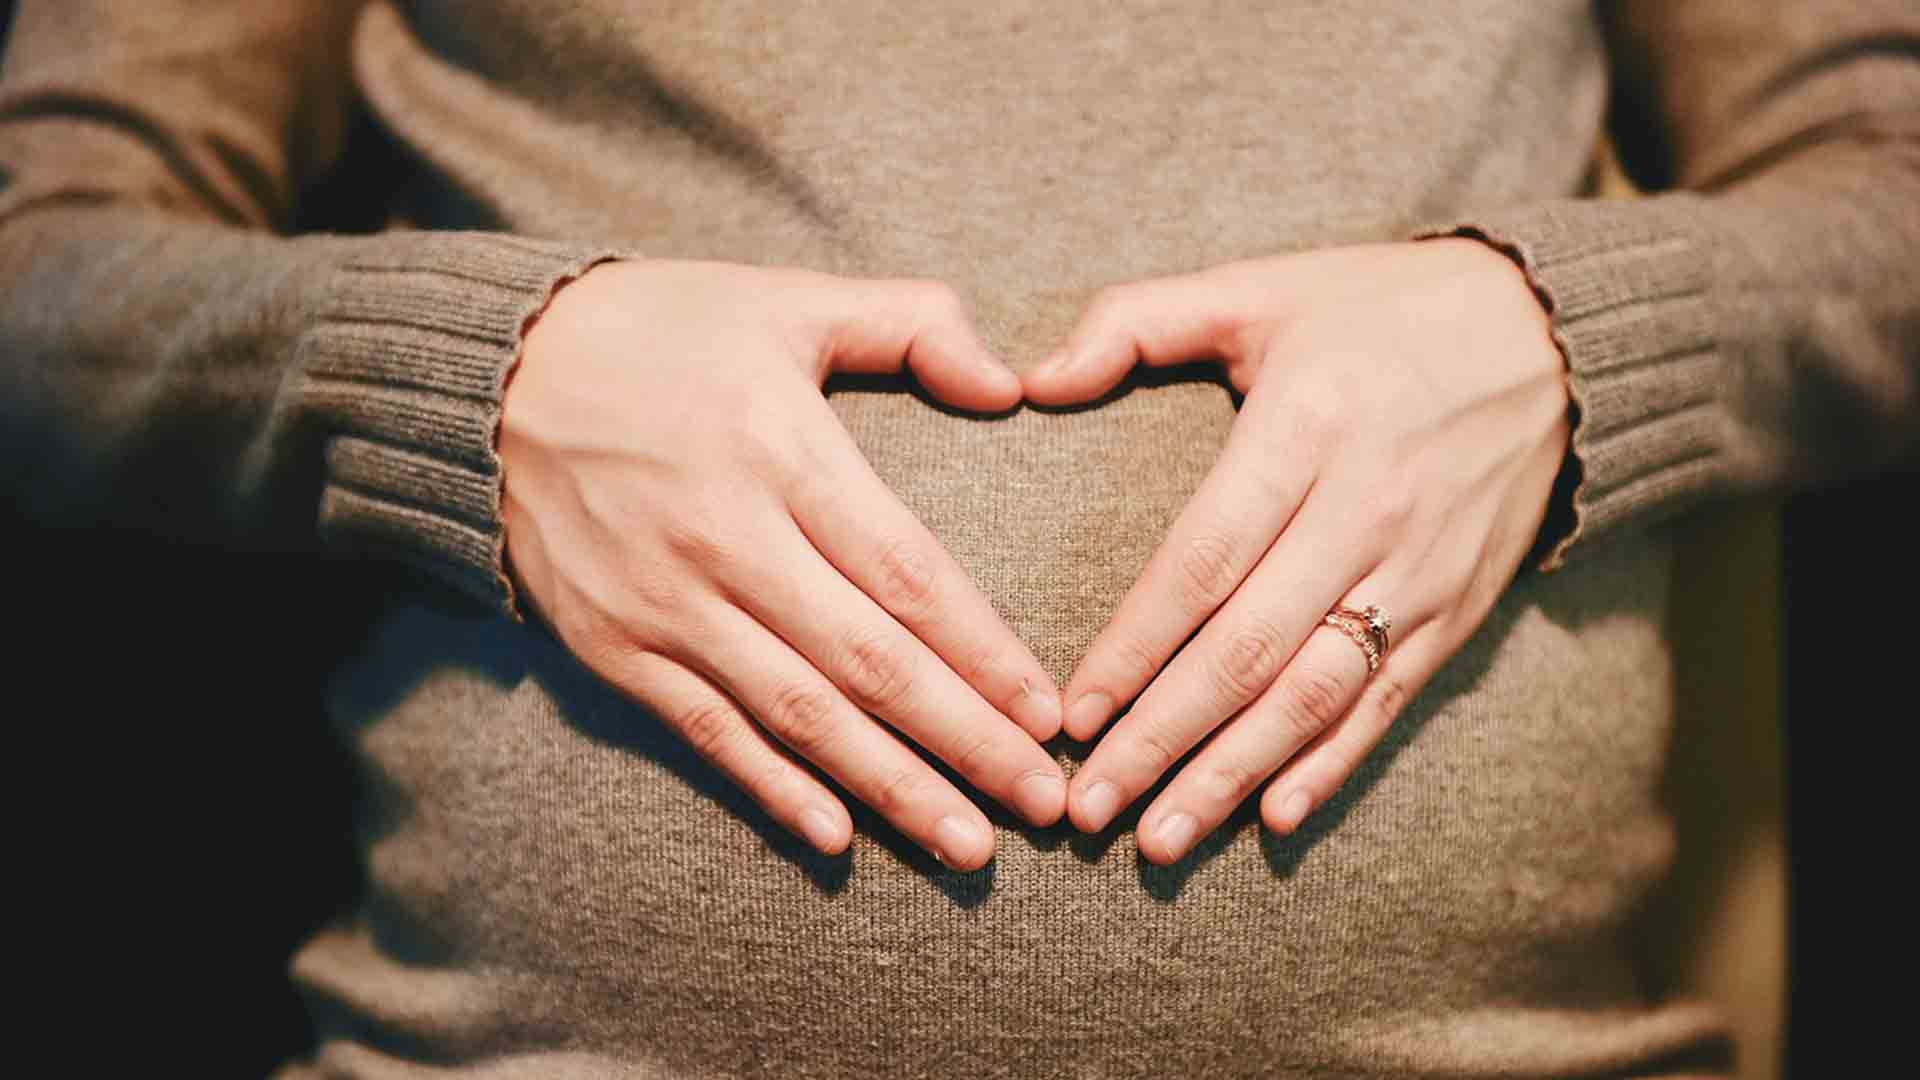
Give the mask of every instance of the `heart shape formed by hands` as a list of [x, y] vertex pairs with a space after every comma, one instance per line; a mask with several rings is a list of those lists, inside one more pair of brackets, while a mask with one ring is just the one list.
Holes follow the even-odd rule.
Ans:
[[[788, 828], [827, 853], [846, 849], [852, 829], [845, 805], [797, 759], [808, 760], [951, 868], [974, 869], [992, 857], [993, 831], [978, 807], [900, 740], [912, 740], [1031, 823], [1101, 830], [1195, 746], [1210, 738], [1142, 817], [1137, 843], [1151, 861], [1177, 860], [1263, 783], [1263, 819], [1285, 833], [1344, 781], [1415, 692], [1479, 625], [1535, 540], [1568, 445], [1567, 385], [1545, 315], [1516, 264], [1478, 240], [1443, 239], [1288, 255], [1103, 290], [1052, 360], [1018, 378], [981, 346], [955, 293], [936, 282], [852, 280], [804, 271], [665, 261], [606, 262], [560, 290], [529, 331], [503, 407], [500, 438], [508, 564], [523, 601], [592, 671], [644, 704]], [[874, 473], [819, 391], [828, 374], [910, 370], [937, 400], [973, 412], [1088, 402], [1108, 392], [1133, 367], [1215, 359], [1245, 399], [1222, 455], [1076, 670], [1064, 695], [951, 556]], [[1059, 733], [1091, 740], [1131, 701], [1069, 784], [1041, 743]], [[1392, 629], [1326, 623], [1329, 610], [1379, 605], [1395, 619]]]

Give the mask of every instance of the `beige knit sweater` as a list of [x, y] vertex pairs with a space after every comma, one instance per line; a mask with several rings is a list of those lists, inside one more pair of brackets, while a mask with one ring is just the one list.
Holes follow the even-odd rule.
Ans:
[[[1890, 457], [1911, 441], [1920, 359], [1920, 10], [1909, 0], [1432, 0], [1416, 2], [760, 0], [27, 0], [0, 81], [0, 420], [42, 463], [9, 495], [51, 521], [119, 521], [209, 540], [405, 560], [431, 573], [385, 609], [334, 684], [331, 712], [364, 769], [365, 902], [296, 957], [324, 1042], [291, 1076], [658, 1077], [1586, 1076], [1711, 1069], [1726, 1047], [1711, 1010], [1650, 997], [1621, 946], [1625, 922], [1670, 862], [1671, 829], [1656, 798], [1673, 712], [1665, 615], [1669, 546], [1655, 521], [1707, 493], [1818, 481]], [[849, 857], [822, 859], [790, 840], [672, 737], [506, 609], [493, 430], [521, 326], [557, 285], [607, 250], [946, 279], [968, 299], [986, 340], [1018, 367], [1040, 358], [1097, 286], [1253, 256], [1461, 225], [1525, 261], [1573, 370], [1579, 490], [1558, 507], [1550, 572], [1527, 572], [1331, 806], [1289, 840], [1264, 834], [1252, 805], [1174, 868], [1140, 862], [1121, 822], [1090, 839], [1000, 816], [1000, 855], [986, 871], [952, 874], [863, 812]], [[1222, 445], [1234, 404], [1217, 384], [1159, 378], [1084, 411], [957, 417], [885, 382], [842, 389], [832, 400], [861, 446], [1063, 679]], [[1611, 86], [1635, 175], [1661, 194], [1625, 202], [1583, 200]]]

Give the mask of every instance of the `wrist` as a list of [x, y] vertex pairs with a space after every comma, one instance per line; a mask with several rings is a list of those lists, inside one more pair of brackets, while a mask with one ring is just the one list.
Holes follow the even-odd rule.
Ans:
[[500, 547], [499, 552], [499, 573], [506, 585], [508, 614], [515, 620], [545, 622], [515, 556], [514, 521], [523, 520], [510, 485], [515, 476], [523, 475], [513, 467], [520, 457], [516, 451], [526, 445], [525, 432], [527, 385], [531, 380], [522, 377], [531, 368], [539, 373], [552, 365], [547, 354], [565, 350], [574, 308], [584, 301], [588, 278], [605, 278], [607, 267], [626, 260], [620, 256], [608, 255], [582, 266], [577, 272], [555, 279], [543, 300], [521, 321], [516, 352], [502, 376], [499, 418], [494, 431], [494, 454], [498, 469]]
[[1460, 273], [1472, 276], [1471, 295], [1485, 301], [1476, 307], [1508, 327], [1496, 339], [1512, 346], [1498, 350], [1520, 367], [1521, 384], [1538, 387], [1543, 396], [1537, 415], [1543, 427], [1530, 436], [1554, 447], [1558, 463], [1550, 483], [1540, 477], [1543, 505], [1534, 539], [1522, 562], [1522, 567], [1551, 566], [1551, 558], [1578, 526], [1574, 500], [1584, 474], [1572, 440], [1580, 415], [1574, 392], [1572, 367], [1555, 333], [1552, 301], [1533, 280], [1519, 252], [1482, 234], [1470, 232], [1418, 238], [1415, 243], [1447, 250], [1462, 261]]
[[1415, 241], [1423, 246], [1446, 249], [1462, 260], [1476, 283], [1475, 294], [1491, 297], [1487, 310], [1512, 313], [1527, 322], [1531, 339], [1544, 347], [1522, 350], [1523, 356], [1537, 361], [1540, 372], [1558, 374], [1564, 391], [1570, 370], [1566, 355], [1553, 335], [1552, 304], [1529, 276], [1526, 266], [1518, 252], [1477, 234], [1425, 237]]

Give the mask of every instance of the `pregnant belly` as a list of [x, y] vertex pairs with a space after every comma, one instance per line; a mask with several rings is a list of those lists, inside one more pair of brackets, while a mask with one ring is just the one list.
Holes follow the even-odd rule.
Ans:
[[[1597, 547], [1580, 568], [1522, 580], [1344, 791], [1297, 836], [1278, 841], [1259, 827], [1256, 799], [1181, 864], [1155, 868], [1134, 854], [1131, 813], [1099, 837], [1028, 828], [994, 809], [1000, 853], [984, 871], [951, 873], [860, 810], [850, 853], [824, 859], [788, 837], [645, 712], [599, 683], [541, 633], [419, 597], [397, 601], [335, 683], [331, 713], [361, 763], [368, 893], [356, 919], [313, 940], [296, 960], [296, 976], [315, 1003], [329, 1075], [398, 1075], [414, 1061], [473, 1076], [1215, 1076], [1422, 1072], [1559, 1075], [1636, 1067], [1711, 1045], [1717, 1027], [1702, 1011], [1643, 1002], [1620, 951], [1622, 919], [1669, 860], [1668, 827], [1654, 800], [1672, 707], [1659, 616], [1665, 597], [1666, 549], [1644, 536]], [[1056, 675], [1064, 678], [1218, 452], [1234, 416], [1226, 391], [1207, 382], [1137, 387], [1095, 409], [981, 420], [951, 416], [905, 393], [865, 390], [836, 393], [833, 403], [877, 469], [952, 550]], [[1055, 747], [1069, 763], [1085, 751], [1063, 741]]]

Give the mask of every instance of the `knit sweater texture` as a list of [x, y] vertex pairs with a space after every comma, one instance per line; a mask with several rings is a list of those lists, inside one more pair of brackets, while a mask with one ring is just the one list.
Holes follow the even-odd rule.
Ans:
[[[1910, 449], [1920, 360], [1920, 13], [1909, 0], [1432, 0], [1426, 3], [758, 0], [26, 0], [0, 75], [0, 422], [39, 459], [6, 494], [49, 522], [130, 524], [217, 544], [294, 549], [422, 571], [390, 598], [334, 681], [328, 711], [360, 765], [365, 898], [293, 961], [322, 1042], [288, 1077], [1042, 1077], [1678, 1075], [1724, 1067], [1725, 1033], [1712, 1009], [1652, 994], [1622, 945], [1628, 920], [1671, 863], [1672, 827], [1657, 795], [1674, 714], [1666, 614], [1670, 543], [1660, 523], [1705, 496], [1819, 483]], [[497, 418], [523, 329], [555, 290], [603, 257], [697, 258], [946, 280], [964, 296], [986, 343], [1018, 368], [1044, 357], [1098, 287], [1256, 256], [1452, 231], [1484, 239], [1521, 262], [1549, 312], [1578, 410], [1568, 470], [1532, 566], [1333, 801], [1292, 838], [1264, 832], [1252, 801], [1186, 859], [1163, 869], [1134, 854], [1136, 808], [1099, 836], [1028, 827], [990, 805], [1000, 852], [984, 871], [950, 873], [863, 809], [850, 855], [827, 859], [788, 837], [665, 729], [514, 613], [502, 556]], [[1092, 408], [959, 416], [886, 379], [831, 386], [830, 401], [877, 470], [952, 551], [1056, 677], [1065, 679], [1222, 447], [1236, 410], [1217, 381], [1141, 374]], [[1642, 197], [1593, 199], [1594, 152], [1612, 119]], [[1086, 748], [1052, 744], [1070, 770]]]

